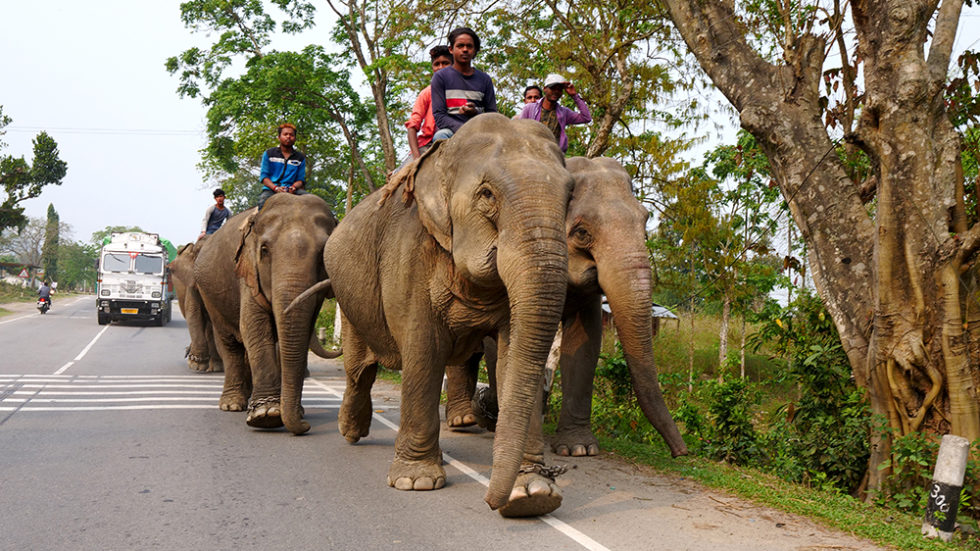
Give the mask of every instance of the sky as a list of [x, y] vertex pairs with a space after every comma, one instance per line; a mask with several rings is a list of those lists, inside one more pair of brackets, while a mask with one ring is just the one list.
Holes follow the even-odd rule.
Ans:
[[[74, 0], [0, 0], [0, 14], [4, 28], [0, 35], [0, 106], [13, 121], [2, 139], [8, 145], [1, 153], [32, 158], [32, 139], [43, 129], [55, 138], [69, 170], [61, 186], [46, 186], [40, 197], [22, 203], [29, 217], [45, 218], [49, 203], [72, 229], [71, 239], [88, 242], [93, 232], [115, 225], [138, 226], [167, 238], [177, 245], [196, 240], [205, 209], [213, 203], [211, 192], [217, 183], [206, 181], [196, 167], [205, 138], [205, 110], [198, 99], [180, 99], [175, 91], [179, 81], [164, 70], [164, 60], [190, 47], [208, 45], [208, 37], [189, 32], [180, 21], [179, 0], [100, 0], [91, 3]], [[976, 13], [967, 10], [961, 22], [957, 48], [977, 47]], [[300, 37], [298, 42], [308, 43], [314, 40]]]
[[177, 80], [164, 70], [164, 60], [203, 40], [184, 29], [179, 17], [179, 2], [118, 0], [91, 2], [54, 0], [0, 1], [4, 30], [0, 36], [0, 105], [12, 121], [2, 139], [8, 146], [2, 153], [32, 158], [32, 139], [43, 129], [53, 136], [69, 169], [61, 186], [46, 186], [40, 197], [22, 203], [29, 217], [46, 218], [48, 204], [53, 204], [62, 221], [72, 226], [72, 240], [88, 242], [92, 233], [111, 225], [138, 226], [180, 244], [196, 239], [205, 209], [213, 202], [209, 185], [196, 168], [204, 141], [205, 111], [199, 100], [177, 98]]

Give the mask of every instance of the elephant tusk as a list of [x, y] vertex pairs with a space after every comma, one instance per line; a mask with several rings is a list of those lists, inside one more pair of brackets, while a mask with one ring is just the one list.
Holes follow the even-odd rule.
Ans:
[[310, 349], [318, 356], [325, 359], [334, 359], [342, 355], [342, 350], [333, 350], [329, 351], [325, 350], [315, 334], [311, 334]]
[[325, 290], [332, 290], [330, 279], [326, 279], [317, 283], [297, 296], [285, 309], [283, 312], [284, 315], [288, 314], [292, 308], [296, 307], [317, 293]]

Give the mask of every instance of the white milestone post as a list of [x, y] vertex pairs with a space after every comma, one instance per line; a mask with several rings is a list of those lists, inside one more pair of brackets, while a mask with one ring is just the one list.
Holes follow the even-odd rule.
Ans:
[[943, 435], [932, 481], [930, 485], [925, 518], [922, 527], [922, 534], [928, 538], [938, 538], [947, 542], [951, 540], [955, 527], [960, 495], [964, 480], [966, 465], [969, 453], [969, 441], [965, 438], [953, 435]]

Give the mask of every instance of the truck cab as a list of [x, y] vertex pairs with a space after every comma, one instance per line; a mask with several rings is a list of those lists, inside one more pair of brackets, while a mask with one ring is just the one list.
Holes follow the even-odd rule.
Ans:
[[170, 321], [173, 293], [168, 266], [170, 258], [169, 251], [157, 234], [138, 232], [114, 232], [106, 241], [100, 253], [98, 266], [97, 307], [98, 324], [105, 325], [112, 321], [129, 320], [152, 321], [161, 326]]

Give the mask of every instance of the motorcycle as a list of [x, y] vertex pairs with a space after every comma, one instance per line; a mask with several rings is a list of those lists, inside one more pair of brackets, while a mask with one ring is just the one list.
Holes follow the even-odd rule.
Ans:
[[50, 308], [51, 304], [50, 299], [42, 297], [38, 299], [37, 304], [38, 309], [42, 315], [46, 313]]

